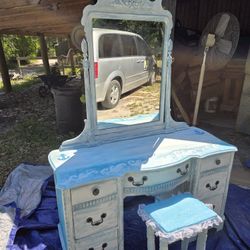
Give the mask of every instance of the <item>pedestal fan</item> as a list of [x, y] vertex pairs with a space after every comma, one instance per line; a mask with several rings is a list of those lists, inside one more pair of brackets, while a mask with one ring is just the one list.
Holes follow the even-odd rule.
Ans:
[[85, 35], [84, 29], [82, 25], [78, 24], [80, 25], [75, 26], [72, 31], [70, 35], [72, 43], [75, 47], [76, 48], [79, 50], [81, 50], [81, 43]]
[[218, 70], [222, 68], [230, 61], [236, 50], [238, 44], [240, 32], [240, 28], [239, 23], [236, 17], [229, 13], [219, 13], [212, 18], [207, 25], [201, 36], [200, 45], [201, 49], [204, 53], [203, 60], [201, 67], [198, 88], [195, 105], [193, 120], [192, 124], [196, 126], [199, 108], [205, 70]]

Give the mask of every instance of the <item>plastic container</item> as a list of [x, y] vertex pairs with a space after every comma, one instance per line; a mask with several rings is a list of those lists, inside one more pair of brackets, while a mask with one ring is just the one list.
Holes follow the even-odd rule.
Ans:
[[75, 79], [69, 82], [65, 85], [61, 87], [52, 88], [52, 92], [54, 97], [56, 116], [56, 120], [58, 132], [63, 134], [67, 133], [72, 132], [78, 133], [82, 131], [84, 127], [84, 119], [86, 119], [86, 108], [80, 100], [82, 93], [82, 81]]

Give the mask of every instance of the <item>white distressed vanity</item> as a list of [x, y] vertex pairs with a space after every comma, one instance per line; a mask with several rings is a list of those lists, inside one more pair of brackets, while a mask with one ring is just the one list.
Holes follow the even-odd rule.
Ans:
[[[120, 250], [124, 248], [123, 205], [124, 198], [128, 196], [148, 195], [160, 198], [179, 191], [189, 191], [204, 202], [213, 204], [215, 211], [223, 217], [234, 153], [237, 149], [208, 133], [196, 127], [190, 127], [183, 123], [173, 121], [170, 115], [170, 101], [172, 50], [172, 44], [170, 37], [172, 26], [171, 14], [166, 10], [162, 9], [161, 0], [150, 1], [132, 0], [99, 0], [96, 5], [89, 6], [84, 9], [82, 21], [86, 34], [86, 38], [82, 43], [87, 113], [86, 125], [84, 131], [76, 138], [63, 142], [60, 149], [52, 151], [49, 155], [49, 160], [54, 172], [60, 222], [58, 226], [63, 249], [93, 250]], [[162, 70], [157, 73], [154, 87], [159, 85], [158, 106], [153, 112], [148, 106], [148, 112], [135, 113], [125, 116], [119, 116], [119, 106], [123, 104], [123, 98], [115, 109], [118, 113], [109, 110], [107, 114], [117, 113], [118, 117], [103, 120], [100, 114], [106, 110], [97, 111], [96, 96], [96, 62], [101, 66], [102, 60], [112, 60], [106, 58], [95, 61], [93, 34], [93, 28], [105, 28], [111, 33], [121, 28], [123, 24], [126, 33], [121, 35], [135, 36], [136, 30], [146, 33], [145, 37], [140, 33], [140, 37], [152, 48], [157, 51]], [[148, 67], [151, 55], [144, 56], [143, 52], [134, 59], [142, 62], [145, 75], [149, 76], [151, 73]], [[121, 90], [129, 81], [129, 76], [121, 77]], [[158, 41], [162, 39], [161, 43], [156, 43], [154, 39], [150, 40], [152, 32], [159, 35]], [[134, 91], [142, 91], [144, 95], [142, 99], [147, 99], [144, 85]], [[132, 60], [135, 55], [132, 54], [118, 60]], [[117, 62], [117, 72], [122, 70], [122, 63]], [[136, 37], [134, 49], [138, 48]], [[113, 74], [112, 77], [119, 80], [118, 76]], [[124, 54], [124, 46], [120, 46]], [[100, 67], [98, 73], [102, 74]], [[124, 99], [129, 98], [129, 93]], [[120, 41], [124, 38], [119, 37]]]

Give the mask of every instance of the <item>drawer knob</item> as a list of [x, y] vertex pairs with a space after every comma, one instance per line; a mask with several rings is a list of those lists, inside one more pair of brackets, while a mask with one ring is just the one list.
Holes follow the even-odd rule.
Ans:
[[90, 248], [87, 250], [94, 250], [94, 248]]
[[147, 176], [143, 176], [142, 179], [142, 181], [140, 182], [135, 182], [133, 177], [132, 176], [128, 177], [128, 181], [133, 183], [131, 184], [134, 186], [140, 186], [144, 185], [144, 184], [148, 179], [148, 177]]
[[218, 181], [216, 181], [214, 186], [212, 186], [208, 183], [207, 185], [206, 183], [206, 188], [207, 188], [211, 191], [213, 191], [217, 189], [220, 182]]
[[89, 223], [91, 223], [92, 226], [97, 226], [103, 223], [104, 222], [104, 218], [108, 215], [105, 213], [104, 213], [100, 215], [101, 219], [96, 221], [95, 220], [94, 222], [92, 217], [87, 218], [86, 222]]
[[102, 244], [102, 250], [104, 250], [108, 245], [109, 244], [106, 243]]
[[186, 175], [188, 173], [189, 165], [190, 164], [186, 164], [185, 169], [185, 170], [180, 169], [182, 168], [178, 168], [176, 172], [180, 174], [182, 176]]
[[217, 164], [215, 165], [220, 165], [221, 164], [221, 160], [220, 159], [216, 159], [215, 163]]
[[94, 188], [92, 192], [93, 195], [95, 196], [99, 195], [100, 191], [98, 188]]

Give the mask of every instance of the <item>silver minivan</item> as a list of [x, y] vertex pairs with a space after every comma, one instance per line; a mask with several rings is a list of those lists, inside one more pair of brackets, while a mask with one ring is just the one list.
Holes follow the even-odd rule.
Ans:
[[101, 102], [102, 106], [107, 109], [114, 108], [118, 103], [122, 94], [134, 89], [146, 83], [152, 84], [155, 80], [155, 61], [150, 48], [145, 41], [140, 35], [134, 33], [123, 31], [108, 29], [93, 28], [94, 59], [94, 68], [96, 88], [96, 94], [97, 102]]

